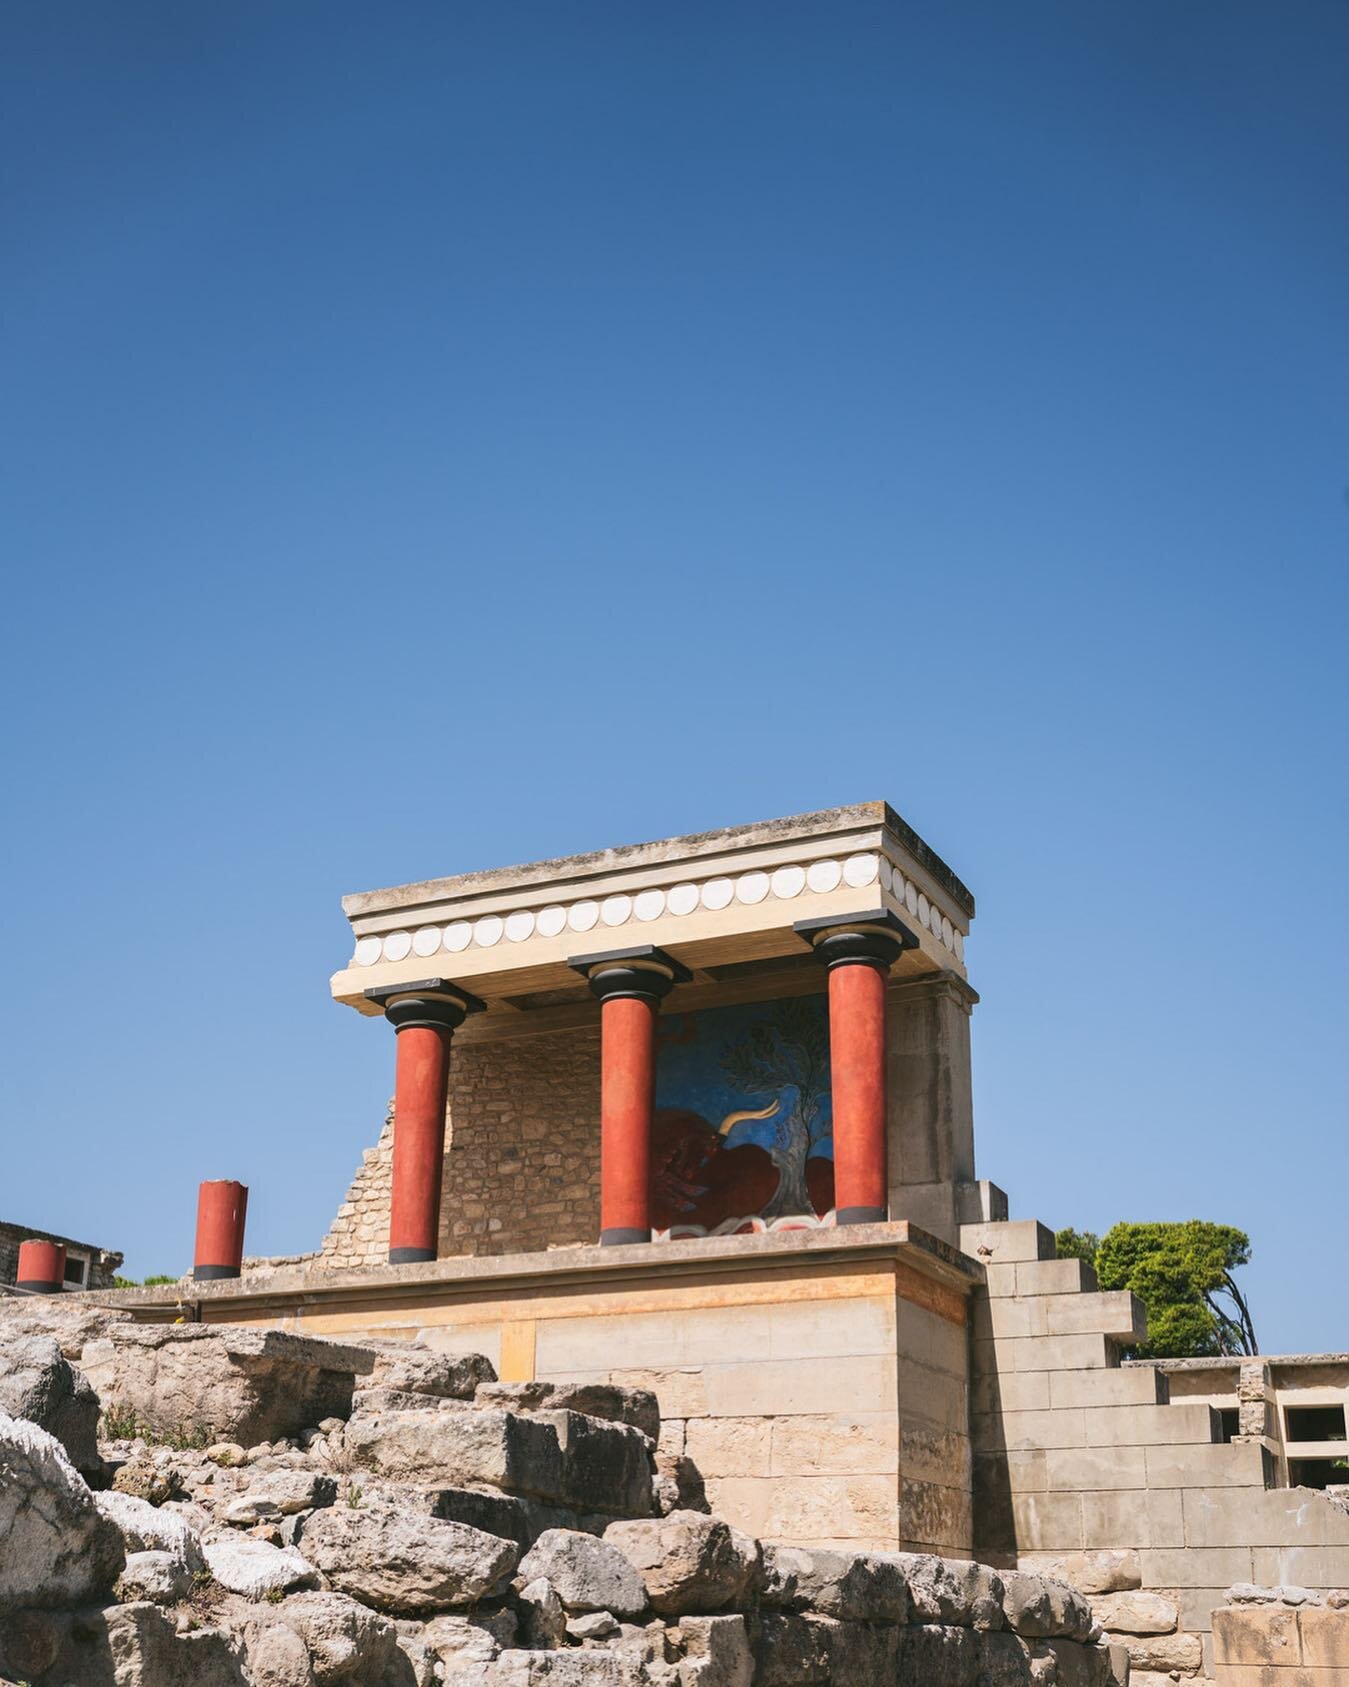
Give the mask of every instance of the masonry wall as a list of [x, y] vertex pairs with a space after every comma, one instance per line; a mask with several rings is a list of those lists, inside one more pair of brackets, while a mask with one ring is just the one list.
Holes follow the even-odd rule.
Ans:
[[55, 1242], [66, 1246], [69, 1251], [89, 1258], [88, 1285], [92, 1290], [112, 1288], [114, 1275], [123, 1262], [123, 1255], [105, 1250], [48, 1232], [9, 1223], [0, 1223], [0, 1284], [12, 1285], [17, 1278], [19, 1248], [23, 1241], [31, 1239]]
[[[447, 1097], [447, 1136], [439, 1245], [440, 1257], [541, 1251], [549, 1247], [595, 1243], [599, 1230], [599, 1031], [590, 1028], [477, 1043], [455, 1040]], [[377, 1145], [369, 1150], [321, 1247], [322, 1261], [333, 1268], [385, 1264], [387, 1259], [393, 1136], [391, 1107]]]
[[[1233, 1583], [1295, 1583], [1315, 1589], [1349, 1586], [1349, 1512], [1314, 1490], [1278, 1488], [1278, 1460], [1259, 1434], [1224, 1443], [1219, 1415], [1207, 1400], [1170, 1400], [1167, 1376], [1154, 1366], [1120, 1366], [1120, 1349], [1146, 1334], [1142, 1308], [1130, 1294], [1098, 1292], [1091, 1268], [1079, 1261], [1055, 1259], [1053, 1233], [1032, 1221], [964, 1227], [961, 1246], [986, 1262], [987, 1287], [972, 1299], [972, 1438], [974, 1453], [975, 1555], [1003, 1565], [1038, 1565], [1095, 1550], [1136, 1552], [1143, 1589], [1169, 1594], [1179, 1608], [1179, 1633], [1170, 1637], [1171, 1669], [1212, 1678], [1211, 1613]], [[1263, 1425], [1263, 1402], [1252, 1402]]]

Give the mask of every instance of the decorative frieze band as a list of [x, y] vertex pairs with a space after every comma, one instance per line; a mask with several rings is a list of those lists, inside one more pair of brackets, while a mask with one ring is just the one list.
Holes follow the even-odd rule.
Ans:
[[831, 893], [843, 885], [860, 889], [877, 882], [950, 952], [963, 961], [964, 933], [886, 856], [866, 851], [842, 858], [817, 859], [806, 865], [787, 864], [769, 871], [751, 870], [735, 876], [719, 875], [702, 881], [682, 880], [669, 887], [547, 904], [537, 910], [515, 909], [503, 915], [487, 913], [473, 920], [462, 919], [358, 938], [353, 964], [370, 967], [382, 961], [399, 962], [414, 954], [428, 959], [440, 952], [458, 953], [473, 947], [488, 949], [502, 943], [522, 943], [534, 937], [557, 938], [569, 929], [576, 934], [649, 922], [665, 916], [685, 917], [700, 909], [720, 911], [737, 901], [751, 906], [771, 897], [787, 901], [802, 895]]

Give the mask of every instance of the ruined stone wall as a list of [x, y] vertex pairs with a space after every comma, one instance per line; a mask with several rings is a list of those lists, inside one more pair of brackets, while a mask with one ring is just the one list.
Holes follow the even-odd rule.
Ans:
[[0, 1223], [0, 1284], [12, 1284], [16, 1281], [19, 1249], [22, 1242], [31, 1239], [55, 1242], [67, 1246], [68, 1254], [87, 1257], [89, 1261], [88, 1288], [111, 1289], [116, 1271], [123, 1264], [123, 1255], [40, 1230], [9, 1223]]
[[[449, 1084], [447, 1138], [439, 1247], [441, 1257], [530, 1251], [595, 1242], [599, 1232], [599, 1032], [595, 1029], [454, 1045]], [[320, 1251], [323, 1265], [336, 1269], [387, 1263], [393, 1133], [391, 1107], [377, 1145], [368, 1150]]]

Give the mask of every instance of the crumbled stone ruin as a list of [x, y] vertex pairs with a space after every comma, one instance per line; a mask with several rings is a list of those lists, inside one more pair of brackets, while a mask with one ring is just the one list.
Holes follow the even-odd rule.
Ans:
[[1129, 1649], [1107, 1641], [1092, 1600], [1062, 1579], [921, 1554], [809, 1550], [759, 1541], [699, 1508], [657, 1457], [659, 1414], [653, 1394], [607, 1384], [500, 1384], [486, 1359], [446, 1355], [412, 1342], [357, 1347], [231, 1325], [134, 1326], [119, 1312], [18, 1302], [0, 1318], [0, 1681], [39, 1687], [318, 1687], [331, 1682], [377, 1687], [520, 1687], [591, 1683], [612, 1687], [783, 1687], [819, 1683], [986, 1687], [1031, 1683], [1101, 1687], [1129, 1680]]

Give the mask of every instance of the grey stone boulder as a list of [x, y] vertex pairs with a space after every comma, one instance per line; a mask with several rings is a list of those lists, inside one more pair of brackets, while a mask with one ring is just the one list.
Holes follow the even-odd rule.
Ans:
[[968, 1627], [944, 1624], [920, 1623], [898, 1630], [900, 1671], [897, 1680], [923, 1687], [969, 1687], [978, 1680], [980, 1654], [979, 1635]]
[[567, 1615], [559, 1595], [546, 1578], [539, 1577], [526, 1581], [519, 1591], [518, 1598], [522, 1616], [523, 1638], [530, 1649], [546, 1649], [559, 1647], [565, 1643], [567, 1631]]
[[[180, 1634], [170, 1613], [149, 1601], [49, 1614], [46, 1623], [35, 1623], [30, 1613], [17, 1620], [0, 1617], [0, 1669], [35, 1687], [264, 1687], [262, 1682], [244, 1672], [241, 1638], [213, 1625]], [[265, 1687], [283, 1686], [269, 1681]]]
[[658, 1399], [651, 1390], [604, 1383], [535, 1381], [505, 1383], [492, 1381], [478, 1387], [476, 1398], [480, 1404], [522, 1411], [568, 1410], [598, 1419], [627, 1424], [640, 1430], [654, 1442], [659, 1440], [661, 1421]]
[[54, 1436], [30, 1422], [0, 1413], [0, 1609], [71, 1606], [94, 1601], [109, 1591], [124, 1567], [125, 1553], [120, 1529], [100, 1512], [89, 1489]]
[[552, 1425], [556, 1431], [562, 1459], [562, 1489], [559, 1498], [579, 1511], [623, 1518], [649, 1517], [654, 1509], [652, 1489], [653, 1463], [651, 1443], [644, 1433], [626, 1424], [605, 1422], [568, 1410], [543, 1412], [521, 1421]]
[[792, 1609], [807, 1609], [845, 1621], [873, 1621], [902, 1623], [908, 1620], [912, 1603], [904, 1569], [885, 1555], [764, 1545], [763, 1551], [762, 1596], [766, 1604]]
[[231, 1534], [208, 1536], [203, 1544], [207, 1567], [212, 1577], [221, 1587], [246, 1599], [257, 1600], [316, 1585], [315, 1566], [293, 1547], [278, 1547], [259, 1539]]
[[0, 1297], [0, 1345], [7, 1346], [22, 1336], [33, 1334], [53, 1336], [67, 1360], [78, 1363], [87, 1342], [106, 1336], [115, 1325], [132, 1323], [132, 1314], [126, 1311], [98, 1306], [77, 1297], [64, 1295], [56, 1296]]
[[97, 1472], [103, 1467], [97, 1444], [100, 1409], [99, 1397], [83, 1374], [71, 1365], [53, 1334], [35, 1332], [18, 1335], [5, 1331], [0, 1347], [0, 1412], [35, 1423], [59, 1440], [73, 1465], [82, 1472]]
[[875, 1556], [901, 1568], [907, 1582], [912, 1603], [912, 1620], [921, 1624], [974, 1627], [980, 1629], [998, 1629], [1004, 1627], [1002, 1581], [996, 1572], [977, 1562], [914, 1553], [882, 1553]]
[[645, 1582], [627, 1556], [616, 1545], [582, 1532], [554, 1528], [543, 1533], [519, 1565], [519, 1576], [528, 1583], [542, 1577], [550, 1584], [562, 1606], [570, 1614], [608, 1611], [618, 1618], [635, 1619], [647, 1609]]
[[623, 1552], [640, 1573], [652, 1608], [662, 1617], [717, 1613], [735, 1602], [751, 1588], [758, 1574], [759, 1544], [721, 1519], [694, 1512], [675, 1512], [664, 1518], [616, 1521], [607, 1528], [603, 1539]]
[[261, 1327], [196, 1324], [174, 1325], [113, 1325], [107, 1335], [86, 1345], [81, 1365], [107, 1411], [131, 1414], [157, 1434], [171, 1435], [185, 1430], [248, 1447], [299, 1434], [329, 1416], [345, 1417], [350, 1411], [355, 1378], [372, 1370], [375, 1358], [367, 1349]]
[[1156, 1593], [1139, 1590], [1132, 1590], [1097, 1596], [1091, 1600], [1090, 1608], [1097, 1621], [1110, 1632], [1135, 1636], [1169, 1634], [1178, 1629], [1179, 1611], [1176, 1601]]
[[[498, 1657], [503, 1647], [514, 1647], [516, 1640], [516, 1619], [511, 1611], [502, 1609], [494, 1612], [476, 1612], [471, 1615], [443, 1614], [430, 1619], [421, 1629], [420, 1639], [447, 1670], [446, 1680], [459, 1680], [458, 1671], [468, 1666], [490, 1663]], [[561, 1643], [557, 1642], [526, 1642], [530, 1646]]]
[[353, 1469], [387, 1479], [424, 1484], [475, 1484], [556, 1501], [563, 1500], [563, 1459], [556, 1426], [539, 1418], [503, 1411], [457, 1406], [439, 1410], [381, 1413], [354, 1417], [341, 1434], [341, 1460]]
[[325, 1474], [305, 1469], [279, 1469], [263, 1473], [249, 1481], [244, 1496], [262, 1504], [269, 1504], [281, 1515], [291, 1515], [304, 1511], [324, 1508], [334, 1503], [337, 1491], [336, 1479]]
[[158, 1604], [173, 1604], [186, 1596], [192, 1589], [194, 1578], [177, 1555], [169, 1551], [147, 1550], [128, 1554], [123, 1571], [115, 1587], [116, 1596], [120, 1602], [149, 1601]]
[[[685, 1660], [679, 1667], [679, 1687], [750, 1687], [755, 1678], [755, 1664], [744, 1617], [737, 1615], [686, 1618], [679, 1623], [678, 1636]], [[855, 1687], [866, 1687], [866, 1677], [840, 1674], [836, 1679], [850, 1682]], [[893, 1674], [885, 1678], [887, 1683], [893, 1680]]]
[[1097, 1549], [1050, 1558], [1037, 1558], [1033, 1564], [1036, 1572], [1067, 1583], [1078, 1591], [1091, 1596], [1140, 1589], [1142, 1584], [1141, 1561], [1137, 1550], [1115, 1550]]
[[328, 1687], [329, 1683], [352, 1683], [354, 1687], [389, 1687], [412, 1678], [398, 1645], [398, 1631], [392, 1621], [341, 1592], [322, 1592], [302, 1592], [285, 1599], [276, 1609], [270, 1625], [281, 1625], [301, 1640], [317, 1687]]
[[757, 1628], [756, 1649], [756, 1687], [811, 1687], [829, 1680], [829, 1659], [827, 1635], [824, 1629], [801, 1614], [776, 1608], [762, 1610]]
[[[1049, 1684], [1053, 1687], [1109, 1687], [1112, 1673], [1112, 1662], [1109, 1647], [1086, 1645], [1070, 1639], [1056, 1638], [1029, 1643], [1032, 1680]], [[1193, 1673], [1202, 1657], [1202, 1648], [1195, 1636], [1195, 1646], [1200, 1656], [1189, 1673]], [[1052, 1662], [1052, 1669], [1045, 1667]]]
[[318, 1687], [306, 1645], [301, 1638], [282, 1622], [260, 1619], [247, 1625], [243, 1634], [247, 1665], [247, 1678], [251, 1687]]
[[511, 1542], [465, 1525], [382, 1506], [337, 1506], [317, 1513], [307, 1524], [303, 1536], [304, 1553], [334, 1587], [381, 1611], [400, 1616], [415, 1616], [474, 1605], [503, 1591], [519, 1560], [519, 1548]]
[[201, 1536], [198, 1530], [178, 1512], [159, 1508], [142, 1499], [116, 1491], [104, 1491], [94, 1495], [94, 1502], [98, 1510], [118, 1527], [127, 1553], [163, 1552], [172, 1555], [189, 1576], [204, 1570], [205, 1562]]
[[481, 1385], [496, 1383], [496, 1371], [485, 1355], [441, 1353], [423, 1344], [375, 1339], [365, 1344], [374, 1356], [374, 1365], [362, 1387], [381, 1387], [413, 1394], [469, 1401]]
[[896, 1625], [860, 1622], [847, 1622], [810, 1612], [803, 1620], [815, 1631], [817, 1651], [827, 1661], [827, 1674], [824, 1679], [831, 1683], [848, 1683], [850, 1687], [888, 1687], [898, 1679], [921, 1681], [923, 1687], [936, 1687], [925, 1677], [898, 1676], [899, 1660], [904, 1630]]

